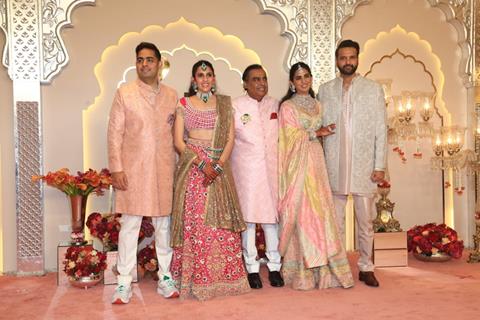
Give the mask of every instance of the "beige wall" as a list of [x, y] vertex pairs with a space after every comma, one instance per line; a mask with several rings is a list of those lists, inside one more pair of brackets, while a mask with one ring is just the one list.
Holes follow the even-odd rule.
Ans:
[[[436, 106], [447, 124], [450, 120], [455, 124], [467, 126], [468, 117], [467, 110], [467, 92], [460, 73], [462, 58], [456, 29], [446, 21], [445, 15], [440, 9], [431, 7], [426, 0], [372, 0], [366, 5], [359, 6], [351, 19], [346, 22], [342, 31], [343, 37], [356, 39], [360, 43], [362, 52], [359, 70], [362, 74], [369, 70], [373, 63], [380, 60], [383, 56], [392, 54], [396, 49], [413, 56], [427, 67], [427, 71], [431, 73], [438, 96]], [[394, 214], [400, 221], [404, 230], [414, 225], [430, 222], [443, 222], [443, 193], [441, 172], [430, 171], [429, 159], [432, 154], [430, 139], [423, 139], [420, 144], [424, 157], [420, 160], [415, 160], [412, 156], [415, 146], [415, 142], [406, 142], [405, 147], [408, 159], [406, 165], [402, 163], [389, 144], [389, 169], [392, 181], [391, 200], [396, 203]], [[400, 94], [402, 90], [417, 91], [431, 91], [432, 87], [429, 83], [429, 75], [411, 60], [401, 58], [397, 55], [394, 59], [385, 59], [369, 77], [376, 79], [393, 79], [392, 94]], [[451, 189], [445, 192], [447, 216], [449, 210], [455, 213], [455, 227], [469, 243], [468, 221], [472, 220], [467, 209], [468, 193], [460, 197], [452, 194]], [[433, 121], [438, 126], [440, 118], [436, 117]], [[389, 115], [393, 116], [393, 110], [389, 106]]]

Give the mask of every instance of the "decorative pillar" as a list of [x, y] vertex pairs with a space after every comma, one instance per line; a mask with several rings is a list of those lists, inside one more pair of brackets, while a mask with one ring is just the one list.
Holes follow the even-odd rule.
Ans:
[[40, 87], [41, 83], [49, 83], [54, 76], [60, 72], [62, 67], [68, 62], [69, 58], [60, 35], [61, 28], [70, 24], [70, 16], [74, 8], [83, 4], [93, 4], [96, 0], [0, 0], [0, 27], [6, 33], [7, 44], [3, 51], [3, 63], [8, 69], [9, 75], [13, 82], [15, 156], [16, 172], [17, 261], [17, 273], [21, 275], [26, 274], [44, 274], [44, 241], [43, 188], [41, 184], [32, 184], [31, 179], [32, 175], [43, 173], [42, 134], [42, 111]]

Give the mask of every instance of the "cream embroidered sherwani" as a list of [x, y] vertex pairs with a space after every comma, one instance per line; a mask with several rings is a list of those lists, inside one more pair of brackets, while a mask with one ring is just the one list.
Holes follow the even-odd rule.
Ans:
[[137, 246], [138, 236], [143, 216], [151, 216], [155, 231], [155, 245], [159, 267], [158, 274], [160, 280], [167, 276], [171, 279], [170, 266], [173, 251], [169, 245], [170, 237], [170, 216], [172, 209], [173, 187], [173, 179], [175, 163], [175, 153], [173, 143], [172, 127], [174, 119], [174, 114], [177, 103], [177, 95], [174, 90], [160, 83], [155, 89], [138, 79], [136, 81], [123, 85], [117, 90], [111, 109], [108, 130], [108, 139], [109, 167], [111, 172], [125, 172], [128, 182], [127, 191], [116, 190], [116, 212], [122, 213], [121, 226], [119, 237], [117, 267], [119, 284], [129, 286], [132, 280], [131, 274], [137, 263]]
[[233, 100], [235, 128], [235, 143], [231, 157], [232, 170], [244, 220], [247, 224], [247, 230], [242, 233], [242, 246], [247, 269], [249, 273], [259, 272], [259, 263], [256, 259], [257, 253], [255, 245], [255, 223], [261, 223], [264, 231], [266, 244], [266, 254], [269, 261], [267, 265], [270, 271], [279, 271], [281, 266], [281, 259], [278, 249], [278, 165], [278, 101], [272, 97], [266, 96], [259, 102], [247, 94]]
[[339, 77], [320, 86], [317, 97], [324, 107], [323, 124], [335, 123], [337, 127], [335, 134], [328, 136], [324, 139], [325, 156], [331, 187], [334, 194], [338, 221], [340, 232], [344, 232], [345, 207], [347, 195], [353, 194], [356, 217], [359, 229], [358, 231], [360, 252], [359, 267], [360, 271], [372, 271], [374, 267], [371, 261], [371, 256], [373, 241], [373, 230], [372, 225], [373, 213], [373, 197], [376, 191], [376, 184], [371, 179], [371, 175], [374, 170], [384, 171], [386, 167], [386, 111], [383, 91], [380, 85], [373, 81], [356, 75], [347, 91], [343, 89], [343, 79]]

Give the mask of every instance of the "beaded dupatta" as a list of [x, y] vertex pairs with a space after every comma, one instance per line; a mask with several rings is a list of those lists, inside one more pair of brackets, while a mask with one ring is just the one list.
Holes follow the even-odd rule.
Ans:
[[[230, 161], [226, 161], [224, 165], [224, 172], [216, 178], [212, 184], [208, 186], [205, 208], [205, 224], [211, 227], [226, 229], [236, 232], [240, 232], [245, 230], [246, 226], [241, 213], [238, 199], [231, 171]], [[187, 177], [196, 155], [191, 149], [187, 148], [181, 155], [176, 167], [174, 187], [174, 195], [171, 230], [171, 247], [177, 247], [183, 245], [183, 216]], [[233, 111], [230, 96], [216, 95], [217, 102], [216, 105], [217, 117], [215, 125], [212, 144], [212, 148], [217, 149], [223, 149], [228, 141], [230, 128], [233, 118]]]

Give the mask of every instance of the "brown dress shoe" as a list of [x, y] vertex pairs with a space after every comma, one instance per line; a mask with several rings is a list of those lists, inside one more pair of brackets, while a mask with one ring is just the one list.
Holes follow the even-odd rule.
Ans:
[[375, 273], [371, 271], [365, 272], [360, 271], [359, 274], [359, 280], [364, 282], [367, 286], [376, 287], [380, 286], [379, 285], [379, 283], [374, 274]]

